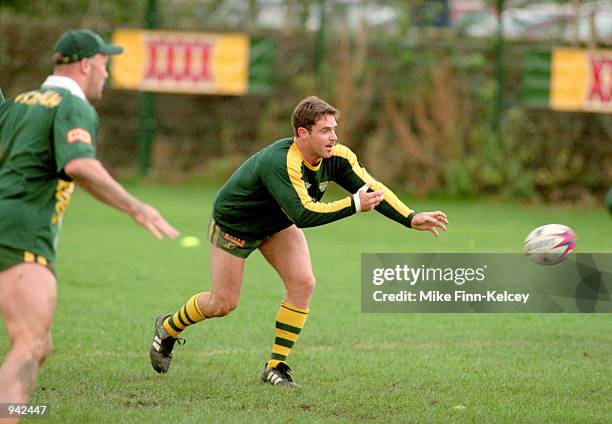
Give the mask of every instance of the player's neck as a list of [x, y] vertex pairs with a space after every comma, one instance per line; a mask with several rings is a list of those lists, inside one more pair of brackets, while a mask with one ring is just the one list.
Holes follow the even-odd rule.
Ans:
[[83, 92], [85, 92], [86, 80], [85, 76], [78, 72], [78, 70], [74, 67], [68, 68], [67, 66], [66, 69], [55, 69], [52, 75], [60, 77], [68, 78], [72, 80], [80, 87]]
[[314, 154], [310, 153], [306, 147], [303, 141], [296, 137], [294, 140], [297, 147], [304, 161], [314, 167], [318, 166], [321, 162], [322, 158]]

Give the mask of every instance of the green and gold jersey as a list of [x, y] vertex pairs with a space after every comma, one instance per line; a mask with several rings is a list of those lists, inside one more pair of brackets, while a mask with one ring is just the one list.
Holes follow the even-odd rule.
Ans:
[[373, 190], [385, 189], [384, 199], [375, 209], [391, 219], [409, 227], [408, 217], [412, 210], [402, 203], [393, 192], [372, 178], [358, 162], [355, 154], [345, 146], [336, 143], [332, 150], [332, 157], [322, 160], [317, 166], [313, 166], [304, 160], [293, 138], [286, 138], [277, 141], [256, 153], [241, 165], [220, 190], [215, 199], [213, 209], [213, 217], [218, 225], [233, 235], [248, 240], [262, 239], [294, 224], [301, 228], [323, 225], [350, 216], [356, 212], [352, 195], [330, 203], [320, 202], [330, 182], [335, 182], [350, 193], [356, 193], [365, 183], [370, 183]]
[[[18, 95], [0, 106], [0, 245], [25, 250], [53, 261], [63, 214], [74, 190], [74, 183], [63, 171], [64, 166], [75, 158], [95, 158], [95, 139], [98, 128], [98, 116], [95, 110], [86, 100], [80, 89], [72, 80], [60, 77], [50, 77], [40, 89]], [[48, 85], [49, 80], [54, 81], [57, 86]]]

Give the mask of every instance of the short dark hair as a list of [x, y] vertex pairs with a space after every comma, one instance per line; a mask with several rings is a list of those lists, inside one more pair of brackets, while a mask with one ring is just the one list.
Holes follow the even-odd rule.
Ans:
[[335, 108], [323, 100], [315, 96], [310, 96], [301, 100], [295, 108], [292, 114], [292, 124], [295, 136], [300, 127], [306, 128], [309, 132], [316, 123], [316, 121], [325, 115], [332, 115], [336, 118], [339, 118], [340, 112]]

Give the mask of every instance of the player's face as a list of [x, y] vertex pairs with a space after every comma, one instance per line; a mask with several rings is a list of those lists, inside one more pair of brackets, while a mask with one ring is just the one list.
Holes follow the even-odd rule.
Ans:
[[85, 90], [85, 95], [89, 101], [101, 99], [105, 82], [108, 77], [107, 66], [109, 57], [101, 54], [97, 54], [89, 59], [83, 59], [89, 61], [89, 70]]
[[330, 114], [321, 117], [307, 134], [307, 144], [311, 159], [317, 161], [323, 158], [330, 158], [332, 154], [332, 149], [336, 143], [337, 139], [335, 131], [337, 124], [335, 117]]

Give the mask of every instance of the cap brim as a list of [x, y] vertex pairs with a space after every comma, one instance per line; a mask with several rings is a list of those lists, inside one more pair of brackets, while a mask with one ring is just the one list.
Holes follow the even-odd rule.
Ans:
[[114, 44], [105, 44], [101, 49], [100, 53], [108, 55], [114, 55], [121, 54], [124, 50], [122, 47]]

